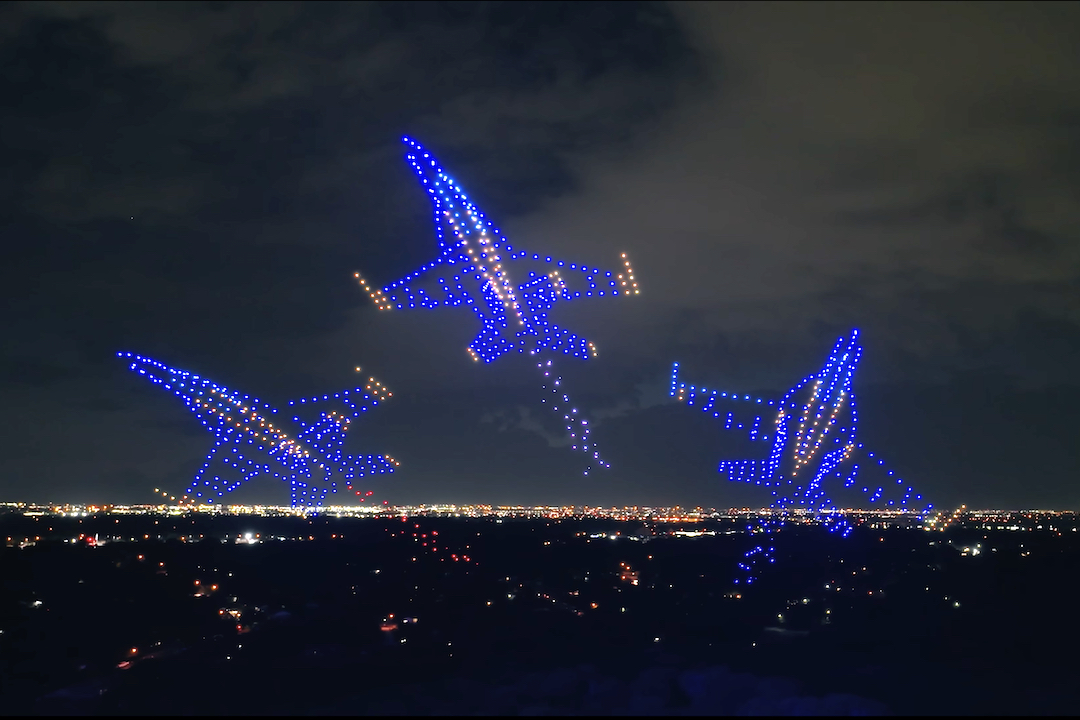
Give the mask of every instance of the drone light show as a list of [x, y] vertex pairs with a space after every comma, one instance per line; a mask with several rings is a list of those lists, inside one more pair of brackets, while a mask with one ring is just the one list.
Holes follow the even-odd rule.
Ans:
[[[342, 450], [346, 435], [355, 419], [393, 394], [372, 377], [363, 387], [337, 393], [289, 401], [289, 406], [299, 411], [311, 408], [313, 420], [307, 423], [295, 415], [289, 420], [277, 419], [278, 411], [256, 398], [233, 391], [210, 380], [136, 354], [120, 352], [117, 356], [130, 361], [130, 369], [176, 395], [215, 437], [215, 443], [182, 497], [182, 502], [211, 504], [224, 502], [224, 497], [257, 477], [268, 476], [290, 484], [292, 506], [321, 506], [329, 495], [349, 493], [366, 502], [374, 491], [358, 489], [357, 484], [361, 478], [393, 472], [399, 463], [388, 455], [345, 455]], [[285, 428], [290, 422], [296, 426], [292, 434]]]
[[[861, 492], [866, 500], [883, 508], [924, 514], [932, 508], [878, 456], [856, 440], [858, 414], [851, 382], [862, 352], [856, 329], [848, 337], [839, 338], [820, 371], [804, 378], [777, 401], [681, 383], [679, 363], [674, 363], [669, 393], [679, 401], [697, 407], [723, 424], [725, 429], [745, 432], [749, 440], [769, 447], [763, 458], [720, 461], [718, 470], [730, 480], [752, 483], [770, 490], [770, 508], [779, 512], [746, 529], [754, 536], [764, 537], [764, 544], [752, 547], [739, 567], [747, 573], [744, 582], [754, 582], [753, 568], [759, 561], [775, 562], [775, 549], [770, 536], [784, 525], [786, 517], [813, 515], [832, 531], [847, 535], [852, 529], [838, 512], [831, 488]], [[872, 474], [867, 465], [882, 479], [871, 482], [864, 479]]]
[[[489, 363], [512, 351], [529, 356], [543, 377], [544, 401], [563, 421], [573, 449], [590, 457], [584, 472], [587, 476], [593, 465], [609, 467], [590, 437], [591, 429], [562, 387], [563, 380], [554, 367], [552, 358], [560, 355], [588, 359], [598, 354], [593, 343], [550, 321], [548, 315], [557, 301], [637, 295], [639, 291], [632, 267], [624, 252], [621, 257], [622, 268], [603, 270], [515, 248], [419, 143], [404, 137], [408, 159], [432, 201], [439, 251], [437, 258], [400, 279], [378, 289], [357, 273], [354, 277], [380, 310], [468, 306], [480, 321], [481, 329], [466, 349], [473, 361]], [[511, 276], [509, 265], [523, 269], [520, 283]]]

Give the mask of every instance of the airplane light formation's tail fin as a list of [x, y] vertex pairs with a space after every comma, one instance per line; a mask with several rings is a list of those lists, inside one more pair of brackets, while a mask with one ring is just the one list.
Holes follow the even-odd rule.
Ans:
[[399, 463], [388, 455], [345, 456], [341, 450], [346, 434], [354, 419], [393, 394], [372, 377], [364, 387], [337, 393], [291, 401], [290, 406], [310, 406], [314, 410], [323, 403], [339, 402], [346, 407], [342, 410], [323, 410], [309, 423], [294, 415], [299, 432], [289, 433], [282, 426], [289, 421], [274, 418], [278, 411], [258, 399], [232, 391], [207, 379], [132, 353], [118, 353], [118, 357], [130, 359], [130, 368], [178, 396], [216, 438], [215, 443], [184, 497], [191, 501], [212, 504], [259, 475], [268, 475], [291, 484], [293, 504], [319, 505], [330, 494], [339, 493], [339, 485], [366, 500], [373, 492], [362, 493], [353, 486], [354, 479], [373, 474], [392, 473]]
[[[307, 397], [289, 401], [289, 407], [303, 406], [318, 407], [339, 402], [349, 409], [343, 412], [322, 410], [317, 421], [307, 423], [297, 416], [293, 418], [303, 429], [298, 438], [311, 446], [331, 463], [334, 474], [342, 476], [346, 489], [363, 499], [371, 495], [370, 491], [365, 494], [353, 487], [352, 480], [372, 474], [391, 473], [401, 464], [389, 455], [344, 455], [342, 449], [346, 435], [353, 421], [363, 413], [392, 397], [393, 393], [374, 377], [369, 377], [364, 387], [320, 396]], [[332, 492], [338, 492], [337, 480], [330, 482]]]

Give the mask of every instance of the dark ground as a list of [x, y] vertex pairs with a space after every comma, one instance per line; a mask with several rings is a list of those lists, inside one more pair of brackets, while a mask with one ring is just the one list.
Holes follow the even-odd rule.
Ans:
[[[780, 536], [778, 560], [754, 587], [732, 598], [735, 559], [745, 550], [746, 536], [663, 537], [671, 527], [604, 521], [201, 517], [39, 518], [0, 516], [3, 537], [42, 537], [33, 547], [0, 549], [0, 691], [5, 712], [102, 714], [491, 713], [730, 714], [1072, 714], [1080, 705], [1075, 676], [1078, 534], [1042, 532], [859, 530], [845, 541], [812, 528], [787, 530]], [[81, 534], [151, 538], [93, 546], [60, 541]], [[963, 557], [956, 547], [979, 541], [984, 553]], [[260, 544], [236, 544], [237, 535], [258, 532]], [[622, 563], [638, 573], [638, 585], [621, 576]], [[617, 540], [587, 537], [601, 531], [622, 533]]]

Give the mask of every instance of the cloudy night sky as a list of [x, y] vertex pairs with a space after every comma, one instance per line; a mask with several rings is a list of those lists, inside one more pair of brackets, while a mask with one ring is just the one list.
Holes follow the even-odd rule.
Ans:
[[[371, 489], [388, 502], [758, 505], [768, 502], [760, 487], [729, 483], [716, 468], [740, 449], [716, 421], [668, 399], [670, 364], [677, 360], [691, 383], [776, 398], [820, 366], [838, 336], [858, 327], [865, 350], [855, 380], [862, 440], [938, 506], [1080, 507], [1080, 9], [1068, 3], [694, 3], [36, 3], [0, 7], [3, 253], [0, 271], [5, 323], [0, 355], [0, 500], [145, 503], [157, 487], [183, 491], [213, 440], [177, 398], [130, 372], [115, 352], [134, 351], [283, 406], [289, 399], [356, 387], [358, 365], [393, 389], [394, 397], [352, 425], [347, 451], [392, 454], [402, 466]], [[436, 258], [430, 203], [404, 158], [403, 134], [420, 140], [514, 244], [568, 261], [615, 269], [627, 251], [642, 293], [556, 306], [554, 321], [596, 342], [596, 360], [561, 360], [561, 370], [613, 469], [584, 476], [558, 419], [544, 409], [537, 371], [519, 354], [477, 365], [465, 351], [480, 323], [463, 307], [380, 313], [352, 279], [355, 271], [382, 286]], [[237, 493], [237, 499], [287, 504], [288, 487], [263, 479]]]

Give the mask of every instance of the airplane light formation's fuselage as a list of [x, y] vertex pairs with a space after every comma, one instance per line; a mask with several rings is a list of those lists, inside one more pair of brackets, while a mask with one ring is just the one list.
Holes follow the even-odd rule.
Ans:
[[[242, 395], [199, 375], [169, 367], [152, 359], [130, 353], [117, 353], [120, 358], [130, 359], [130, 369], [179, 396], [217, 440], [183, 496], [185, 501], [213, 504], [245, 482], [263, 474], [290, 483], [293, 505], [320, 505], [329, 494], [348, 491], [366, 500], [373, 492], [359, 490], [352, 484], [355, 480], [373, 474], [392, 473], [399, 463], [388, 455], [351, 456], [341, 452], [345, 436], [355, 417], [393, 394], [372, 377], [364, 387], [333, 394], [290, 401], [293, 406], [339, 401], [346, 407], [343, 411], [322, 411], [314, 422], [305, 423], [298, 416], [290, 419], [298, 427], [292, 435], [282, 427], [283, 420], [274, 420], [277, 410], [251, 396]], [[233, 479], [225, 480], [223, 474], [233, 474]]]
[[[561, 377], [553, 376], [551, 361], [539, 357], [544, 351], [587, 359], [597, 355], [595, 344], [549, 321], [548, 314], [556, 302], [583, 298], [637, 295], [639, 291], [630, 262], [623, 253], [621, 272], [571, 263], [512, 247], [487, 217], [476, 207], [424, 147], [406, 137], [407, 157], [432, 201], [440, 254], [436, 259], [412, 273], [379, 289], [371, 285], [357, 272], [355, 277], [380, 310], [469, 306], [481, 322], [481, 330], [466, 349], [473, 360], [489, 363], [512, 351], [532, 356], [546, 379], [544, 387], [554, 395], [553, 409], [564, 418], [574, 449], [589, 453], [601, 466], [608, 466], [589, 442], [588, 422], [575, 416], [577, 412], [561, 389]], [[512, 278], [507, 263], [511, 263], [554, 266], [541, 274], [529, 269], [520, 285]], [[576, 277], [585, 280], [580, 289], [566, 279]], [[428, 290], [419, 286], [425, 279], [435, 277]]]

